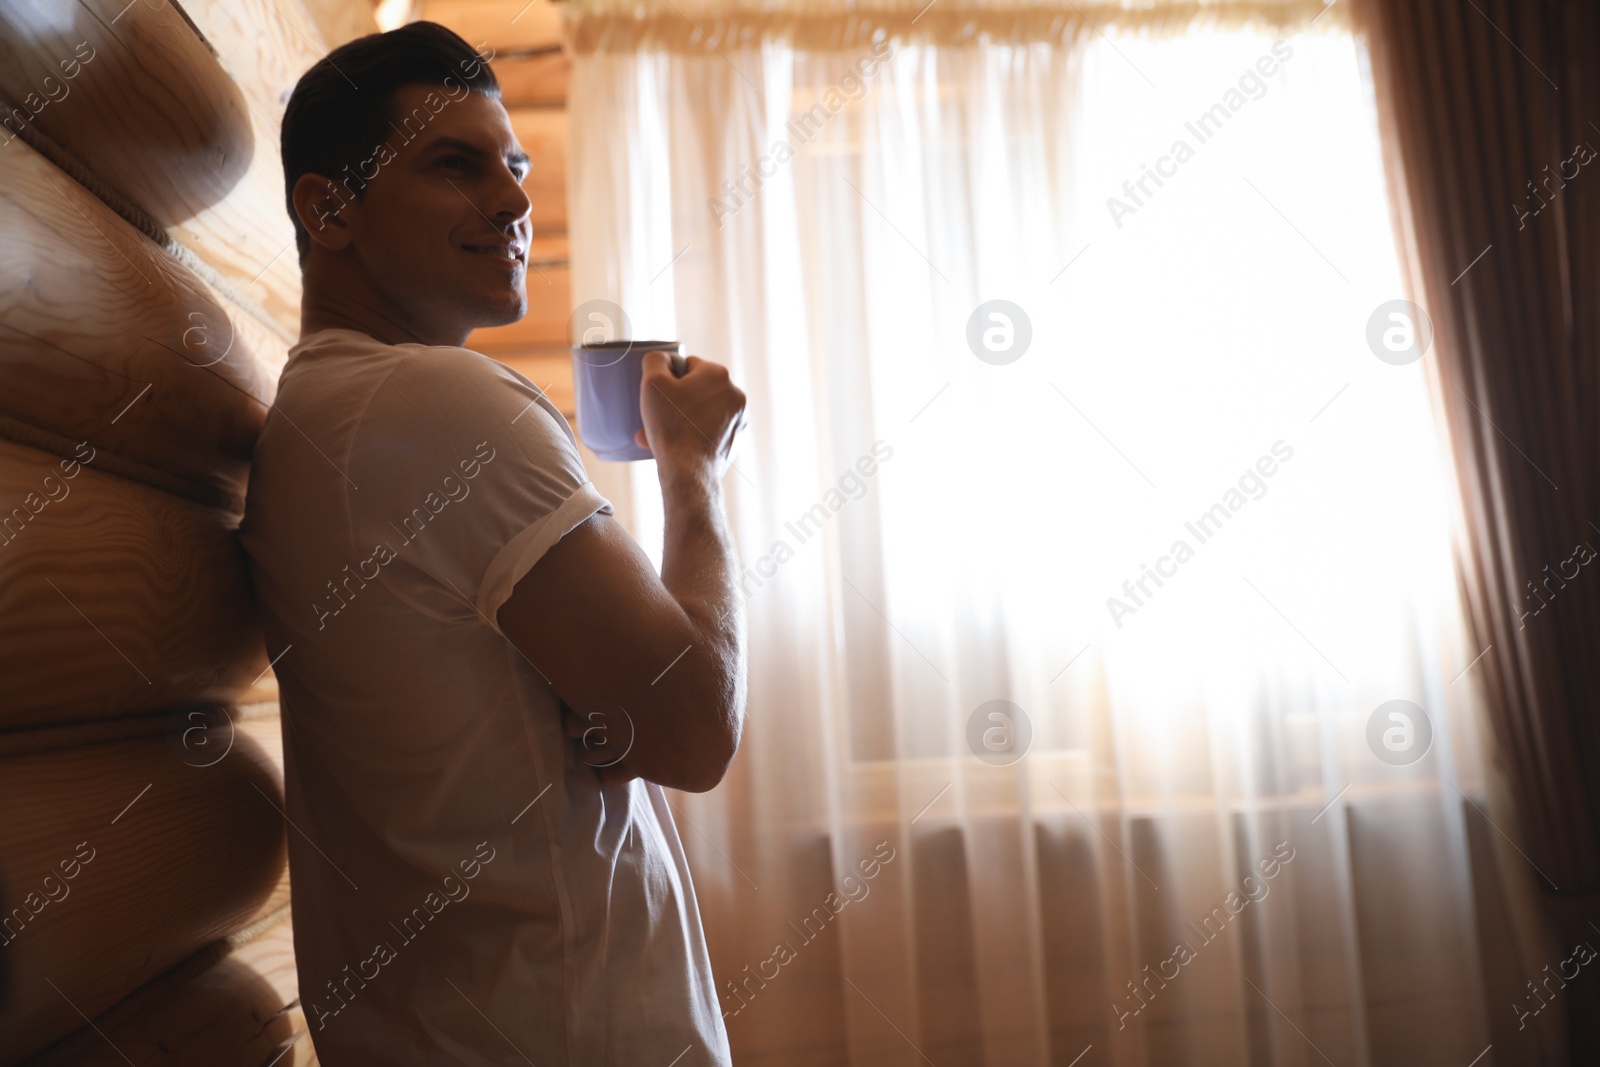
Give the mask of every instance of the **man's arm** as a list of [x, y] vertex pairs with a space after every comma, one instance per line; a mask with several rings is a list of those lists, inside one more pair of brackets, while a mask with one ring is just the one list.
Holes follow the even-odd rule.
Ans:
[[[600, 711], [607, 745], [631, 745], [625, 758], [604, 776], [636, 774], [658, 784], [694, 792], [709, 790], [721, 780], [738, 746], [746, 696], [744, 617], [738, 594], [736, 558], [726, 524], [720, 482], [734, 438], [743, 423], [744, 395], [729, 382], [726, 368], [691, 356], [684, 378], [673, 378], [665, 355], [647, 354], [641, 399], [647, 442], [656, 456], [664, 502], [665, 541], [661, 576], [622, 526], [608, 515], [595, 514], [568, 533], [521, 579], [497, 615], [503, 632], [549, 681], [556, 694], [588, 724], [590, 711]], [[616, 723], [612, 705], [626, 711], [626, 723]]]

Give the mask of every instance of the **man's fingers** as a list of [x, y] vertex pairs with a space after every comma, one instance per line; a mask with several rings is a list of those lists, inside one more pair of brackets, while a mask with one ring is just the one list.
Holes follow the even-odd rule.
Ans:
[[671, 376], [671, 355], [665, 351], [656, 348], [646, 352], [642, 359], [641, 364], [643, 373], [646, 377], [666, 375]]

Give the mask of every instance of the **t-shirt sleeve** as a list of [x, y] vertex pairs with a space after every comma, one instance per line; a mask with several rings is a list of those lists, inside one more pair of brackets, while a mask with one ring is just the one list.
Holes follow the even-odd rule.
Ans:
[[563, 416], [531, 382], [504, 365], [466, 349], [419, 347], [407, 353], [372, 398], [353, 437], [347, 498], [356, 545], [375, 546], [388, 583], [432, 580], [470, 604], [498, 633], [497, 613], [517, 583], [562, 536], [596, 513], [613, 514], [612, 506], [589, 481], [571, 431]]

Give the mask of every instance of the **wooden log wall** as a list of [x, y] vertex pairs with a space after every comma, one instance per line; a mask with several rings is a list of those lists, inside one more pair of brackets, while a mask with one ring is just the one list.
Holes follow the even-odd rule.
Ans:
[[[5, 754], [0, 783], [0, 810], [34, 813], [30, 819], [8, 819], [1, 833], [7, 876], [4, 935], [8, 982], [5, 1022], [0, 1025], [0, 1049], [21, 1053], [71, 1032], [195, 953], [288, 904], [285, 837], [281, 815], [281, 760], [239, 728], [226, 755], [213, 765], [186, 762], [162, 734], [99, 742], [67, 734], [65, 748]], [[214, 737], [223, 744], [225, 726]]]
[[366, 0], [7, 0], [0, 4], [0, 1063], [314, 1064], [295, 989], [278, 707], [237, 532], [253, 447], [299, 324], [299, 278], [276, 144], [287, 90], [333, 44], [376, 28]]
[[[314, 1065], [296, 985], [282, 792], [281, 720], [237, 534], [253, 449], [299, 323], [299, 275], [277, 146], [282, 110], [295, 80], [330, 48], [376, 28], [369, 0], [5, 0], [0, 5], [0, 1064]], [[533, 160], [526, 187], [534, 207], [527, 318], [513, 325], [477, 332], [470, 344], [527, 374], [571, 417], [564, 124], [568, 63], [560, 48], [558, 10], [547, 0], [414, 0], [410, 16], [439, 21], [488, 49], [517, 133]]]

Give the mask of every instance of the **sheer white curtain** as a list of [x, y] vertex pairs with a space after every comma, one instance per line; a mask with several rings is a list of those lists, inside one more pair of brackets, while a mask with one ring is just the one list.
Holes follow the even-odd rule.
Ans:
[[[1419, 362], [1397, 367], [1368, 345], [1374, 311], [1401, 296], [1370, 97], [1351, 38], [1325, 25], [1290, 38], [1206, 29], [1174, 39], [1088, 34], [1076, 44], [880, 42], [822, 53], [774, 40], [696, 48], [619, 43], [576, 56], [570, 95], [570, 228], [576, 301], [617, 301], [635, 337], [679, 337], [690, 351], [726, 362], [750, 396], [750, 430], [725, 485], [746, 577], [752, 648], [749, 728], [729, 780], [711, 795], [675, 798], [739, 1064], [1170, 1064], [1469, 1063], [1489, 1042], [1486, 929], [1517, 929], [1529, 871], [1489, 822], [1470, 670], [1454, 603], [1449, 498]], [[592, 476], [659, 561], [660, 505], [653, 467], [590, 460]], [[1392, 699], [1424, 709], [1409, 720], [1369, 719]], [[1423, 758], [1401, 764], [1407, 724]]]

